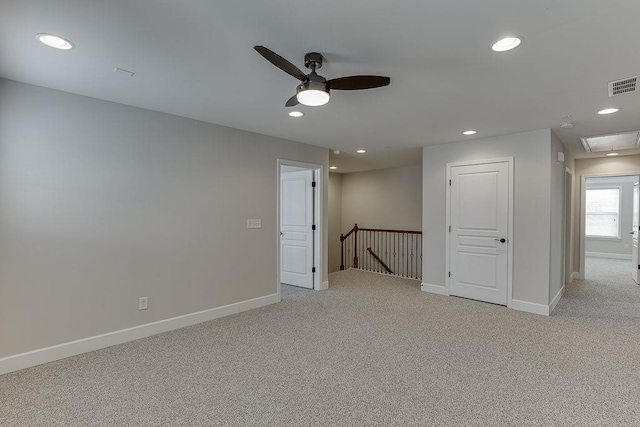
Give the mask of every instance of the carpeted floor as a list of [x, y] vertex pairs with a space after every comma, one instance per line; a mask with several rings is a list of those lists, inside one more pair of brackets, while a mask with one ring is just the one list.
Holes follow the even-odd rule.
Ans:
[[331, 274], [329, 291], [314, 292], [263, 308], [22, 371], [0, 377], [0, 426], [56, 425], [61, 426], [193, 426], [218, 425], [241, 426], [419, 426], [430, 425], [501, 426], [563, 426], [640, 425], [640, 322], [637, 316], [605, 316], [573, 311], [564, 304], [574, 304], [588, 284], [573, 284], [552, 317], [541, 317], [489, 304], [420, 292], [417, 282], [351, 270]]
[[566, 292], [561, 302], [553, 313], [554, 316], [598, 318], [634, 318], [640, 321], [640, 286], [635, 283], [631, 277], [631, 261], [590, 257], [586, 257], [585, 270], [586, 281], [576, 281], [566, 288]]
[[281, 298], [282, 300], [286, 299], [295, 298], [299, 296], [306, 295], [314, 292], [313, 290], [300, 287], [283, 284], [281, 282]]

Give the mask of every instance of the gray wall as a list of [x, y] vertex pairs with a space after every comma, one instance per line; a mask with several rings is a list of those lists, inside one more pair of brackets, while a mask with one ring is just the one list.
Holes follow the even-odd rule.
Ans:
[[[320, 148], [1, 79], [0, 84], [0, 357], [23, 352], [271, 294], [277, 292], [277, 157], [325, 165], [324, 184], [328, 183], [328, 150]], [[263, 229], [246, 230], [247, 218], [262, 218]], [[137, 311], [139, 296], [149, 296], [149, 310]], [[327, 249], [328, 215], [325, 209], [323, 240]], [[324, 185], [323, 201], [327, 207], [328, 185]], [[327, 280], [326, 251], [322, 280]]]
[[575, 198], [574, 213], [574, 235], [573, 268], [575, 272], [581, 271], [581, 251], [580, 246], [581, 224], [581, 185], [582, 177], [590, 175], [609, 175], [638, 174], [640, 171], [640, 155], [633, 155], [629, 156], [623, 156], [587, 159], [576, 159], [575, 164], [576, 174], [575, 172], [574, 191]]
[[621, 178], [591, 178], [587, 184], [587, 188], [600, 188], [603, 186], [612, 185], [621, 187], [621, 204], [620, 208], [621, 232], [621, 239], [602, 239], [586, 237], [586, 249], [587, 253], [591, 252], [608, 254], [625, 255], [631, 257], [631, 253], [632, 237], [629, 233], [632, 229], [633, 190], [634, 186], [633, 181], [637, 181], [637, 177], [625, 177]]
[[403, 167], [344, 174], [342, 176], [342, 232], [346, 233], [357, 223], [359, 227], [394, 229], [405, 230], [422, 230], [421, 216], [422, 212], [422, 166]]
[[423, 266], [423, 282], [439, 286], [445, 286], [445, 276], [446, 256], [445, 252], [446, 234], [445, 202], [446, 196], [446, 164], [452, 162], [508, 157], [513, 156], [515, 161], [514, 235], [512, 241], [514, 253], [513, 268], [513, 299], [547, 305], [549, 300], [550, 250], [551, 173], [550, 168], [551, 134], [549, 129], [538, 131], [425, 147], [423, 151], [423, 228], [424, 237]]
[[336, 173], [329, 173], [329, 189], [328, 193], [329, 201], [329, 263], [329, 273], [339, 271], [341, 262], [341, 244], [339, 240], [341, 233], [343, 233], [341, 220], [342, 214], [342, 174]]

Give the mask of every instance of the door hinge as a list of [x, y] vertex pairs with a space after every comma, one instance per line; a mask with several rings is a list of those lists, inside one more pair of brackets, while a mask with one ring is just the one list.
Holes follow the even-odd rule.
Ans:
[[312, 267], [312, 273], [315, 273], [316, 272], [316, 268], [314, 267]]
[[449, 186], [453, 185], [452, 184], [452, 180], [450, 178], [449, 182]]
[[316, 185], [316, 181], [312, 181], [312, 187], [314, 187], [315, 189]]
[[451, 226], [450, 227], [449, 225], [448, 230], [450, 233], [452, 229], [451, 230]]
[[315, 231], [316, 230], [316, 226], [314, 223], [312, 226], [312, 231]]
[[448, 272], [448, 276], [450, 279], [451, 275], [451, 272]]

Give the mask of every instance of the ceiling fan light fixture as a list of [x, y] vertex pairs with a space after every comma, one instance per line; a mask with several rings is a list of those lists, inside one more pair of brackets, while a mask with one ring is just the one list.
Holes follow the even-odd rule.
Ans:
[[325, 105], [329, 102], [330, 96], [327, 92], [319, 90], [309, 89], [301, 91], [297, 95], [297, 99], [301, 104], [312, 107]]
[[309, 81], [299, 85], [296, 97], [299, 103], [304, 105], [313, 107], [325, 105], [329, 102], [330, 96], [327, 90], [325, 82]]

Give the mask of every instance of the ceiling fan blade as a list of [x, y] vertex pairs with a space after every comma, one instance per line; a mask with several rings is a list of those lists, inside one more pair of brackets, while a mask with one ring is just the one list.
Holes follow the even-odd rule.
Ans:
[[294, 65], [274, 52], [263, 46], [254, 46], [254, 49], [266, 59], [274, 65], [282, 70], [287, 73], [301, 81], [303, 81], [306, 79], [306, 75], [299, 69]]
[[291, 107], [295, 106], [299, 104], [299, 102], [297, 98], [297, 95], [295, 95], [291, 97], [285, 104], [286, 107]]
[[385, 86], [390, 84], [390, 78], [379, 76], [361, 75], [363, 76], [354, 76], [338, 78], [330, 80], [327, 83], [329, 89], [338, 90], [358, 90], [374, 88]]

